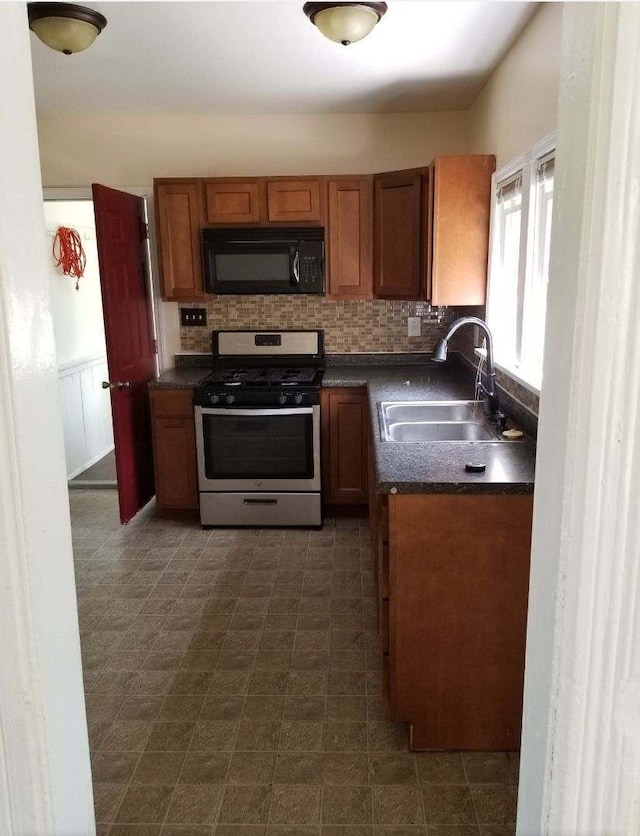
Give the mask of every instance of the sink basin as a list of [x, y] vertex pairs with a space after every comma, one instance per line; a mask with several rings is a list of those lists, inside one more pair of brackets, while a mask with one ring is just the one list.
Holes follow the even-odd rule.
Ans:
[[384, 402], [380, 404], [382, 416], [388, 424], [406, 422], [467, 422], [483, 418], [483, 406], [481, 401], [451, 401], [449, 402]]
[[381, 435], [383, 441], [394, 442], [494, 442], [503, 440], [496, 427], [486, 420], [481, 401], [440, 401], [416, 402], [383, 402], [379, 404]]
[[496, 441], [496, 435], [492, 434], [482, 425], [476, 422], [429, 423], [425, 422], [405, 423], [389, 424], [386, 441], [408, 442], [453, 441]]

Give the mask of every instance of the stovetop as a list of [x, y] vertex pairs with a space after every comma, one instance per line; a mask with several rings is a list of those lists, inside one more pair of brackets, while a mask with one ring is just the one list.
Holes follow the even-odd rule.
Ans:
[[317, 385], [321, 374], [318, 369], [311, 367], [268, 367], [264, 368], [246, 367], [239, 367], [235, 368], [222, 368], [215, 371], [203, 380], [199, 385], [217, 385], [233, 387], [258, 386], [310, 386]]
[[321, 331], [213, 331], [212, 336], [212, 350], [215, 369], [194, 388], [194, 405], [204, 407], [260, 408], [265, 407], [305, 407], [319, 404], [324, 362], [323, 335]]

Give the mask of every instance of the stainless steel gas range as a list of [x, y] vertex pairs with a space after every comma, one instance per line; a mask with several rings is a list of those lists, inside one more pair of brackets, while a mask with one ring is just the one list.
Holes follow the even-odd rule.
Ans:
[[214, 371], [195, 388], [194, 397], [201, 522], [203, 526], [321, 526], [320, 439], [320, 391], [324, 362], [323, 331], [215, 331], [212, 335]]

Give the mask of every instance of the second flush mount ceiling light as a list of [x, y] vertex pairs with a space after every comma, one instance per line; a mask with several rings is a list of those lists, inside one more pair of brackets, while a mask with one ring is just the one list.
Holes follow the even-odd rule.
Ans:
[[384, 2], [340, 3], [306, 2], [303, 8], [304, 13], [309, 17], [311, 21], [328, 39], [346, 46], [362, 39], [368, 35], [386, 12], [388, 5]]
[[33, 2], [27, 4], [29, 27], [43, 43], [52, 49], [68, 55], [82, 51], [90, 47], [107, 24], [106, 18], [101, 14], [87, 7], [68, 3], [48, 2]]

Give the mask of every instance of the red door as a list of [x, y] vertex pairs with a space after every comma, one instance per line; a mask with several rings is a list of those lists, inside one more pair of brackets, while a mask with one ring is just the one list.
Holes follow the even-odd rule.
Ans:
[[154, 494], [153, 464], [149, 404], [147, 384], [156, 374], [155, 344], [151, 301], [147, 282], [144, 207], [142, 198], [93, 183], [93, 193], [98, 254], [100, 271], [114, 434], [116, 467], [121, 521], [126, 524]]

